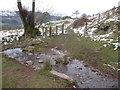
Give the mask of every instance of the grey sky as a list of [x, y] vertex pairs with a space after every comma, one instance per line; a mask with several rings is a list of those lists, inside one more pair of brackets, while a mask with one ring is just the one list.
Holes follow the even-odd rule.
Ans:
[[[114, 6], [118, 6], [118, 4], [119, 0], [35, 0], [36, 2], [36, 10], [39, 10], [44, 11], [50, 9], [50, 11], [53, 11], [53, 13], [60, 14], [72, 15], [75, 10], [80, 10], [78, 11], [82, 14], [83, 13], [92, 14], [102, 12], [112, 8]], [[0, 10], [18, 10], [17, 7], [17, 0], [0, 0]], [[31, 4], [32, 0], [21, 0], [22, 4], [26, 6], [30, 9], [31, 8]]]

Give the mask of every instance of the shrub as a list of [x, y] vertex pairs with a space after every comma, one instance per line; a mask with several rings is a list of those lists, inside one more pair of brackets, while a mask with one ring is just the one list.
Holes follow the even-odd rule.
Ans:
[[46, 61], [44, 64], [43, 69], [41, 70], [50, 71], [52, 69], [49, 61]]
[[55, 58], [56, 64], [59, 64], [63, 62], [62, 58], [57, 58], [56, 60]]

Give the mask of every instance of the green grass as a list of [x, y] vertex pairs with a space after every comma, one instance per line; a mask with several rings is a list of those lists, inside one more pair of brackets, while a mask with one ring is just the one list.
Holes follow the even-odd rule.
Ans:
[[56, 60], [55, 58], [56, 64], [59, 64], [63, 62], [62, 58], [57, 58]]
[[51, 47], [58, 46], [58, 48], [64, 51], [65, 50], [67, 50], [67, 55], [68, 55], [72, 58], [76, 58], [84, 61], [84, 63], [88, 64], [88, 65], [105, 72], [116, 75], [117, 77], [117, 71], [112, 70], [112, 69], [105, 66], [103, 66], [103, 64], [107, 64], [114, 65], [115, 62], [118, 62], [118, 50], [115, 51], [112, 46], [107, 47], [103, 47], [104, 42], [94, 41], [92, 41], [88, 38], [81, 37], [77, 37], [77, 35], [73, 33], [66, 35], [61, 35], [54, 38], [45, 38], [44, 40], [48, 42], [48, 46]]
[[[18, 64], [15, 63], [17, 62], [13, 62], [10, 60], [9, 62], [9, 59], [5, 56], [3, 54], [2, 63], [2, 70], [3, 74], [2, 81], [2, 87], [5, 88], [3, 87], [8, 88], [16, 88], [16, 85], [15, 85], [18, 80], [19, 80], [21, 73], [19, 72], [14, 72], [15, 71], [19, 69], [23, 69], [23, 67]], [[13, 71], [14, 73], [13, 75], [12, 73]], [[16, 64], [16, 65], [15, 66], [15, 64]], [[12, 84], [12, 82], [13, 82], [13, 83]]]
[[[43, 88], [63, 88], [63, 87], [67, 82], [68, 84], [68, 81], [61, 79], [55, 76], [50, 73], [46, 72], [47, 73], [43, 72], [45, 73], [41, 72], [43, 73], [38, 74], [40, 75], [33, 76], [33, 79], [29, 81], [30, 85], [30, 88], [34, 88], [38, 87]], [[34, 85], [33, 83], [34, 81]], [[48, 79], [48, 77], [49, 77], [49, 78]], [[43, 80], [43, 78], [44, 78], [44, 79]]]
[[31, 42], [31, 44], [29, 44], [33, 47], [31, 48], [32, 47], [27, 47], [22, 50], [24, 50], [30, 52], [42, 52], [40, 53], [45, 52], [49, 49], [45, 47], [47, 47], [47, 43], [40, 40], [37, 41]]
[[50, 22], [46, 24], [49, 26], [56, 26], [56, 25], [64, 22], [66, 21], [58, 21], [54, 22]]
[[8, 23], [0, 23], [0, 26], [9, 25]]
[[52, 70], [52, 68], [49, 61], [46, 61], [44, 64], [43, 69], [42, 67], [42, 71], [48, 71]]
[[[39, 40], [33, 41], [33, 38], [28, 38], [24, 39], [22, 36], [22, 39], [20, 41], [14, 40], [12, 44], [4, 46], [4, 44], [2, 48], [3, 50], [15, 48], [23, 48], [24, 51], [31, 52], [42, 52], [40, 53], [44, 52], [43, 53], [48, 51], [48, 50], [47, 46], [48, 48], [47, 42], [46, 42]], [[26, 42], [27, 42], [27, 43], [26, 44]], [[32, 47], [31, 48], [31, 46], [32, 46]]]
[[48, 50], [47, 48], [41, 47], [36, 47], [34, 48], [26, 48], [22, 49], [25, 51], [32, 52], [44, 52]]
[[[21, 74], [22, 73], [16, 72], [11, 76], [4, 76], [2, 80], [3, 82], [3, 86], [1, 87], [5, 88], [3, 87], [8, 88], [16, 88], [16, 84], [20, 78]], [[12, 82], [11, 83], [11, 81], [12, 81]], [[12, 83], [13, 82], [15, 83]]]
[[[67, 81], [56, 76], [50, 73], [48, 69], [47, 70], [39, 71], [35, 71], [31, 68], [24, 65], [22, 65], [16, 61], [7, 57], [8, 56], [3, 55], [2, 60], [2, 66], [3, 70], [2, 73], [3, 74], [2, 81], [2, 87], [5, 88], [64, 88], [68, 86], [69, 85], [69, 81]], [[46, 65], [48, 65], [47, 63]]]
[[[16, 42], [17, 43], [13, 43], [13, 45], [8, 47], [25, 47], [32, 46], [35, 48], [24, 48], [28, 51], [35, 52], [39, 52], [43, 53], [44, 52], [48, 52], [49, 49], [57, 46], [57, 47], [63, 51], [67, 50], [67, 56], [69, 56], [71, 58], [76, 58], [80, 60], [83, 60], [85, 64], [93, 67], [107, 73], [112, 74], [116, 76], [117, 76], [117, 71], [115, 71], [108, 67], [103, 65], [104, 64], [108, 64], [118, 67], [115, 64], [115, 62], [118, 62], [118, 50], [114, 50], [113, 48], [115, 47], [111, 46], [107, 47], [106, 48], [102, 46], [107, 42], [91, 41], [91, 39], [90, 38], [86, 38], [75, 35], [70, 29], [69, 34], [65, 35], [61, 35], [52, 37], [48, 37], [44, 38], [41, 37], [42, 40], [38, 40], [34, 41], [32, 39], [28, 39]], [[59, 63], [62, 61], [58, 60], [58, 64]], [[26, 43], [27, 42], [29, 43]]]

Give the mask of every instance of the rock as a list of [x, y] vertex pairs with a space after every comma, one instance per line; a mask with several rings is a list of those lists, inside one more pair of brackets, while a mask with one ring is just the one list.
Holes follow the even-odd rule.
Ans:
[[26, 64], [31, 65], [34, 63], [30, 60], [31, 61], [26, 61]]
[[28, 46], [30, 47], [26, 47], [29, 48], [36, 48], [33, 46]]
[[58, 55], [55, 53], [53, 53], [53, 55]]
[[73, 88], [76, 88], [75, 84], [74, 86], [73, 84]]
[[32, 53], [28, 53], [28, 55], [34, 55]]
[[26, 64], [24, 65], [28, 66], [30, 65]]
[[64, 53], [67, 53], [67, 50], [65, 50]]
[[34, 70], [36, 66], [33, 65]]
[[80, 77], [79, 73], [78, 75], [77, 73], [77, 77]]
[[112, 87], [115, 87], [115, 85], [112, 85]]
[[24, 64], [22, 61], [21, 64]]
[[43, 63], [43, 60], [40, 60], [37, 62], [42, 63]]
[[40, 59], [40, 57], [35, 57], [38, 59]]
[[49, 72], [51, 72], [51, 73], [58, 76], [62, 78], [70, 81], [74, 81], [73, 78], [70, 77], [65, 74], [57, 72], [58, 71], [53, 70]]
[[67, 56], [68, 60], [69, 60], [72, 58], [68, 57]]
[[36, 55], [37, 57], [37, 54], [33, 54]]
[[58, 47], [56, 46], [53, 48], [58, 49]]
[[40, 67], [35, 66], [34, 70], [36, 70], [40, 69]]

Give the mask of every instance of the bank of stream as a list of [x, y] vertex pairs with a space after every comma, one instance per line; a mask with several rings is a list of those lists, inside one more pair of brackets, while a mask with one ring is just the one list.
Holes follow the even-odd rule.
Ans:
[[38, 53], [25, 52], [20, 48], [17, 48], [13, 49], [9, 49], [2, 52], [7, 55], [8, 55], [8, 57], [16, 59], [18, 61], [22, 64], [23, 64], [33, 67], [35, 70], [40, 69], [42, 68], [44, 63], [47, 61], [49, 61], [52, 67], [52, 69], [58, 72], [63, 73], [71, 77], [76, 81], [79, 88], [117, 88], [118, 86], [118, 80], [103, 76], [102, 76], [98, 74], [100, 72], [96, 72], [92, 71], [89, 67], [84, 66], [83, 61], [75, 59], [70, 59], [68, 63], [66, 64], [62, 64], [64, 63], [57, 64], [56, 59], [62, 58], [66, 55], [63, 52], [54, 48], [50, 48], [51, 52], [50, 54]]

